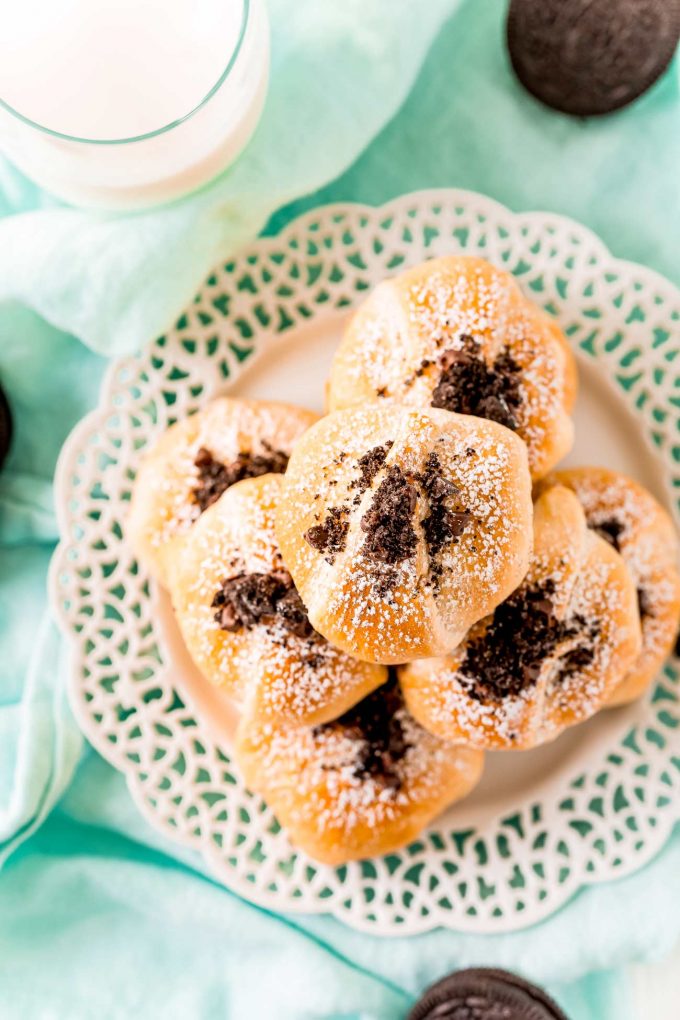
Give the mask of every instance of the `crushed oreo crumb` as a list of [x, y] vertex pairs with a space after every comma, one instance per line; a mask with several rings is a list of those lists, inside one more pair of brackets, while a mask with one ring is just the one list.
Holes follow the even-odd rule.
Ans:
[[262, 623], [281, 622], [285, 629], [299, 637], [308, 637], [315, 633], [307, 617], [307, 612], [288, 571], [281, 570], [268, 573], [241, 573], [224, 581], [212, 600], [211, 607], [216, 610], [214, 617], [221, 629], [233, 633], [243, 629], [250, 629]]
[[198, 450], [194, 463], [198, 471], [198, 482], [193, 491], [193, 497], [202, 513], [211, 505], [232, 485], [246, 478], [257, 477], [270, 473], [284, 473], [288, 463], [289, 456], [282, 451], [273, 449], [267, 442], [263, 441], [264, 454], [239, 453], [236, 459], [227, 465], [217, 460], [208, 449], [203, 447]]
[[306, 608], [296, 588], [292, 587], [276, 602], [276, 615], [281, 619], [288, 630], [299, 637], [307, 637], [311, 635], [313, 629], [309, 621]]
[[364, 555], [378, 562], [393, 565], [411, 557], [415, 552], [417, 544], [417, 535], [413, 525], [414, 512], [417, 504], [417, 490], [398, 466], [394, 465], [389, 467], [376, 492], [370, 507], [361, 519], [361, 528], [367, 534], [362, 549]]
[[470, 642], [459, 670], [461, 681], [473, 699], [482, 702], [518, 695], [537, 681], [543, 661], [562, 643], [574, 642], [561, 657], [557, 679], [563, 679], [588, 665], [594, 657], [593, 641], [597, 635], [597, 627], [578, 614], [569, 622], [556, 619], [553, 610], [554, 581], [548, 580], [541, 585], [520, 589], [497, 607], [484, 634]]
[[376, 565], [371, 577], [371, 590], [374, 597], [382, 600], [386, 600], [388, 604], [392, 604], [392, 599], [394, 591], [399, 581], [400, 574], [398, 569], [394, 566], [389, 566], [384, 564]]
[[398, 713], [404, 708], [403, 698], [396, 678], [396, 669], [392, 667], [386, 683], [370, 694], [336, 721], [314, 727], [314, 733], [318, 734], [337, 726], [349, 731], [349, 737], [357, 743], [357, 751], [348, 765], [355, 777], [361, 780], [372, 778], [381, 782], [388, 790], [396, 792], [401, 786], [398, 765], [410, 748]]
[[653, 601], [647, 592], [642, 588], [638, 588], [636, 594], [639, 614], [641, 622], [648, 618], [653, 617], [655, 614], [653, 610]]
[[327, 660], [327, 656], [318, 651], [313, 651], [304, 656], [303, 660], [306, 665], [312, 669], [319, 669], [323, 667]]
[[436, 453], [431, 452], [426, 459], [425, 468], [419, 479], [429, 503], [429, 514], [423, 519], [422, 524], [430, 556], [436, 556], [446, 544], [458, 538], [474, 519], [472, 514], [464, 510], [451, 510], [446, 505], [446, 501], [460, 493], [459, 487], [443, 476], [441, 465]]
[[370, 488], [375, 477], [384, 465], [387, 456], [389, 451], [393, 445], [393, 441], [388, 441], [384, 445], [375, 447], [359, 458], [357, 465], [359, 472], [359, 477], [350, 484], [350, 488], [355, 488], [362, 492]]
[[311, 527], [304, 534], [305, 541], [314, 549], [324, 554], [324, 557], [329, 564], [333, 563], [337, 555], [344, 550], [349, 527], [348, 510], [344, 507], [335, 507], [329, 509], [323, 523]]
[[624, 530], [624, 526], [622, 522], [615, 518], [611, 518], [594, 525], [589, 525], [593, 530], [610, 544], [616, 551], [620, 552], [620, 538], [621, 534]]
[[462, 345], [461, 349], [444, 351], [439, 360], [441, 375], [432, 395], [431, 406], [489, 419], [515, 430], [519, 424], [519, 411], [522, 401], [519, 383], [521, 368], [506, 348], [489, 367], [481, 355], [479, 346], [470, 335], [461, 336]]
[[[564, 655], [560, 657], [558, 671], [556, 678], [558, 682], [566, 680], [569, 677], [584, 670], [592, 663], [594, 656], [594, 649], [592, 645], [587, 643], [581, 643], [568, 650]], [[591, 634], [592, 638], [597, 635]]]
[[[409, 477], [396, 465], [390, 466], [376, 491], [371, 505], [361, 520], [361, 528], [367, 535], [361, 551], [378, 565], [393, 566], [412, 556], [417, 546], [417, 534], [413, 524], [419, 486], [428, 503], [429, 511], [422, 524], [430, 555], [433, 559], [447, 543], [455, 541], [472, 522], [473, 516], [463, 508], [450, 508], [446, 503], [461, 492], [456, 485], [445, 477], [438, 456], [433, 452], [428, 455], [423, 472]], [[308, 544], [323, 554], [329, 563], [333, 563], [336, 555], [345, 548], [349, 524], [349, 507], [344, 506], [328, 510], [325, 520], [305, 531], [304, 537]], [[359, 474], [352, 487], [358, 490], [352, 505], [358, 505], [361, 493], [371, 486], [377, 474], [384, 466], [392, 441], [370, 450], [357, 461]], [[385, 596], [398, 578], [394, 571], [378, 571], [374, 579], [374, 591], [377, 596]], [[438, 567], [434, 563], [430, 569], [436, 584]]]

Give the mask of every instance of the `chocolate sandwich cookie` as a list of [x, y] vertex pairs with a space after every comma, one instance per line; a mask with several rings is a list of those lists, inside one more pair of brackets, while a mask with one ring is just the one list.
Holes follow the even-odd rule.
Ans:
[[507, 971], [488, 968], [470, 968], [451, 974], [428, 989], [409, 1014], [408, 1020], [569, 1020], [553, 1000], [540, 988]]
[[671, 61], [680, 36], [680, 0], [568, 0], [511, 0], [507, 23], [507, 42], [513, 67], [520, 81], [535, 97], [555, 109], [578, 116], [585, 116], [608, 113], [629, 103], [646, 91], [663, 73]]
[[12, 433], [12, 418], [7, 398], [1, 386], [0, 388], [0, 468], [2, 465], [10, 448]]

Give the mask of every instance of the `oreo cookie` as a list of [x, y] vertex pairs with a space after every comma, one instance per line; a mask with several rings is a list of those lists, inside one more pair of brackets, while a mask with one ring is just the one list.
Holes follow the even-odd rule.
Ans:
[[553, 1000], [540, 988], [507, 971], [488, 968], [470, 968], [453, 973], [429, 988], [408, 1015], [408, 1020], [569, 1020]]
[[12, 433], [12, 418], [8, 402], [4, 392], [0, 386], [0, 468], [2, 465], [10, 448]]
[[605, 114], [626, 105], [644, 93], [664, 72], [672, 59], [680, 36], [680, 0], [529, 0], [511, 0], [507, 23], [507, 42], [513, 68], [525, 88], [544, 103], [560, 111], [580, 116]]

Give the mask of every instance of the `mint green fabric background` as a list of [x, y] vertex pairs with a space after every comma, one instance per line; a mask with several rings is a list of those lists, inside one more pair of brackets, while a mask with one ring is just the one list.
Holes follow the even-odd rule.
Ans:
[[630, 960], [658, 956], [680, 936], [680, 840], [674, 838], [647, 869], [620, 882], [583, 891], [559, 913], [536, 928], [507, 936], [475, 938], [442, 931], [411, 939], [382, 940], [360, 935], [327, 918], [276, 917], [246, 904], [212, 881], [199, 860], [154, 833], [139, 816], [120, 776], [83, 744], [64, 700], [64, 646], [45, 614], [44, 578], [56, 534], [50, 487], [56, 456], [69, 429], [95, 403], [106, 356], [134, 348], [164, 329], [216, 259], [266, 224], [271, 232], [318, 202], [352, 200], [379, 203], [407, 190], [454, 185], [484, 192], [516, 209], [542, 208], [569, 214], [594, 229], [617, 255], [645, 263], [680, 280], [680, 100], [677, 65], [635, 106], [603, 120], [575, 121], [544, 109], [523, 93], [511, 75], [502, 43], [502, 0], [429, 0], [427, 5], [401, 0], [270, 0], [274, 48], [271, 96], [257, 135], [236, 166], [202, 192], [165, 209], [128, 217], [108, 217], [61, 208], [6, 164], [0, 170], [0, 378], [10, 397], [16, 424], [15, 444], [0, 483], [0, 860], [0, 1017], [5, 1018], [252, 1018], [400, 1018], [425, 985], [457, 966], [473, 963], [507, 965], [547, 984], [575, 1020], [628, 1020], [631, 1008], [621, 967]]

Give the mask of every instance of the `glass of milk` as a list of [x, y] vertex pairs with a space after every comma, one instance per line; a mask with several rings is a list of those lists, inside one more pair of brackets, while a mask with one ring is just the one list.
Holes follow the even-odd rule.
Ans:
[[21, 170], [52, 194], [78, 205], [107, 209], [134, 209], [168, 201], [202, 186], [235, 159], [253, 133], [263, 107], [269, 71], [269, 33], [264, 0], [19, 0], [4, 20], [0, 41], [0, 147]]

